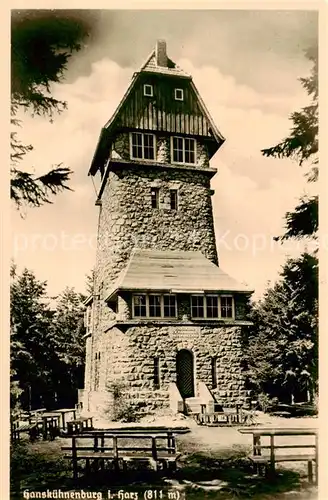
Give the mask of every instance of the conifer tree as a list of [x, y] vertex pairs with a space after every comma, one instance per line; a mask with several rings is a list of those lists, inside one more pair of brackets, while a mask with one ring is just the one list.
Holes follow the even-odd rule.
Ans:
[[33, 116], [38, 115], [53, 121], [55, 114], [63, 112], [67, 107], [67, 103], [55, 98], [52, 93], [52, 85], [63, 81], [69, 60], [74, 52], [79, 51], [88, 33], [88, 26], [86, 22], [69, 16], [62, 11], [12, 11], [11, 38], [11, 188], [11, 196], [18, 208], [26, 204], [32, 206], [40, 206], [45, 203], [51, 203], [51, 196], [69, 188], [67, 183], [70, 178], [72, 171], [60, 163], [52, 166], [50, 170], [42, 175], [38, 176], [19, 167], [22, 161], [33, 148], [31, 144], [23, 144], [18, 137], [18, 127], [22, 126], [22, 120], [18, 118], [19, 112], [24, 111], [29, 113]]
[[[305, 175], [309, 183], [318, 181], [318, 111], [319, 107], [318, 102], [318, 51], [317, 47], [313, 47], [308, 50], [306, 55], [312, 63], [312, 69], [309, 77], [300, 78], [300, 82], [307, 92], [310, 98], [310, 104], [299, 111], [292, 113], [291, 117], [292, 125], [290, 135], [274, 146], [261, 151], [264, 156], [278, 158], [291, 158], [297, 161], [299, 165], [306, 168]], [[277, 239], [300, 238], [309, 236], [312, 237], [316, 234], [318, 227], [318, 196], [305, 196], [300, 199], [294, 211], [286, 213], [285, 220], [285, 234]]]
[[[292, 402], [295, 396], [312, 400], [317, 392], [318, 376], [318, 260], [316, 255], [305, 252], [299, 258], [287, 260], [275, 285], [267, 289], [262, 299], [253, 307], [252, 316], [254, 327], [249, 339], [248, 361], [250, 379], [257, 391]], [[291, 115], [292, 126], [290, 135], [273, 147], [262, 150], [263, 155], [278, 158], [291, 158], [297, 161], [299, 165], [306, 168], [305, 174], [308, 182], [316, 182], [318, 178], [318, 59], [317, 48], [311, 48], [306, 55], [312, 62], [311, 76], [300, 79], [311, 100], [309, 105]], [[294, 211], [285, 214], [285, 234], [276, 238], [282, 241], [292, 238], [315, 238], [318, 227], [318, 196], [301, 197]]]

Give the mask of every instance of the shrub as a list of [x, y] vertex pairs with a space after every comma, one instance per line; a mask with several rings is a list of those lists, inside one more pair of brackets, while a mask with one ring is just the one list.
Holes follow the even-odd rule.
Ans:
[[261, 392], [258, 396], [258, 402], [260, 406], [262, 411], [266, 413], [274, 408], [278, 405], [279, 401], [277, 397], [271, 398], [270, 398], [269, 394]]
[[106, 389], [111, 395], [111, 401], [108, 408], [106, 412], [110, 417], [112, 421], [131, 422], [137, 422], [142, 414], [142, 410], [145, 406], [145, 402], [135, 401], [131, 400], [128, 394], [126, 384], [122, 380], [118, 380], [107, 384]]

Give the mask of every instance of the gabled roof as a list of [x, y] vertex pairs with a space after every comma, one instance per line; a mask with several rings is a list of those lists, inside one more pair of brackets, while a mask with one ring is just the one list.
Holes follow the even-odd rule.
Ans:
[[119, 276], [106, 301], [119, 290], [136, 291], [168, 291], [172, 293], [235, 292], [248, 293], [252, 293], [253, 290], [247, 286], [238, 282], [206, 258], [200, 252], [184, 251], [166, 251], [135, 249], [126, 267]]
[[[190, 75], [183, 71], [180, 67], [167, 57], [165, 66], [157, 64], [156, 55], [156, 50], [153, 50], [138, 72], [135, 72], [128, 88], [112, 116], [102, 129], [89, 171], [89, 175], [94, 175], [101, 166], [103, 166], [109, 151], [109, 145], [117, 127], [120, 128], [120, 117], [124, 114], [125, 104], [133, 98], [133, 92], [138, 85], [143, 74], [156, 74], [163, 77], [168, 76], [177, 77], [188, 81], [188, 84], [192, 90], [194, 98], [197, 102], [197, 116], [202, 115], [205, 122], [208, 135], [207, 140], [211, 140], [215, 145], [213, 150], [211, 147], [211, 156], [222, 145], [225, 139], [215, 124], [200, 95], [194, 84]], [[145, 127], [150, 130], [153, 128], [148, 126]], [[145, 113], [152, 115], [152, 111]], [[177, 133], [178, 131], [170, 130]], [[160, 131], [162, 129], [155, 129]]]

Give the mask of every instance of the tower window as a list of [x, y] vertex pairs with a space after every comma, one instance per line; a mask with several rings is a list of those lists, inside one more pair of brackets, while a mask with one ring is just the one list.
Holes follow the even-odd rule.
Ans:
[[175, 100], [178, 100], [183, 101], [184, 98], [184, 94], [183, 89], [177, 88], [175, 88], [174, 94]]
[[221, 307], [221, 317], [224, 318], [232, 318], [233, 316], [233, 300], [232, 296], [222, 296], [220, 297]]
[[170, 192], [170, 206], [171, 210], [177, 210], [178, 208], [178, 191], [175, 189], [171, 189]]
[[203, 318], [204, 316], [204, 296], [196, 295], [195, 295], [191, 297], [191, 314], [193, 318]]
[[175, 163], [196, 164], [196, 143], [195, 139], [190, 138], [176, 137], [172, 137], [171, 147], [172, 155], [172, 162]]
[[149, 97], [153, 96], [153, 86], [149, 84], [145, 84], [143, 88], [144, 90], [144, 96], [149, 96]]
[[151, 188], [151, 205], [153, 209], [158, 209], [159, 207], [159, 188], [153, 188], [155, 187]]
[[137, 294], [133, 295], [133, 317], [154, 318], [176, 318], [177, 314], [176, 295], [170, 294], [157, 294]]
[[217, 388], [217, 357], [212, 357], [211, 360], [211, 369], [212, 387], [213, 389]]
[[159, 389], [160, 387], [160, 372], [159, 357], [155, 357], [153, 358], [154, 366], [153, 364], [154, 374], [154, 387], [155, 389]]
[[130, 154], [132, 159], [138, 159], [155, 160], [155, 136], [152, 134], [145, 134], [137, 132], [132, 132], [130, 136]]
[[218, 296], [212, 295], [208, 295], [210, 296], [206, 296], [206, 312], [207, 318], [218, 318]]
[[176, 296], [174, 295], [164, 295], [163, 297], [163, 301], [164, 317], [176, 317]]
[[134, 316], [137, 317], [146, 317], [147, 315], [147, 303], [146, 298], [148, 297], [144, 294], [138, 294], [140, 295], [135, 295], [133, 296]]
[[209, 295], [191, 295], [191, 314], [192, 318], [199, 319], [203, 318], [212, 319], [234, 319], [234, 300], [232, 295]]
[[93, 310], [92, 305], [90, 306], [91, 305], [87, 306], [86, 310], [84, 314], [84, 325], [86, 329], [86, 332], [89, 333], [92, 331], [92, 320]]
[[161, 317], [161, 295], [149, 295], [149, 317]]

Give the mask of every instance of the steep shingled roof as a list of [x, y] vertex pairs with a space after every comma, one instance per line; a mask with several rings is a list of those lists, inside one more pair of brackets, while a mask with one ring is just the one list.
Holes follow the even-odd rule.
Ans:
[[253, 290], [244, 284], [239, 283], [233, 278], [227, 274], [219, 267], [212, 263], [199, 252], [185, 251], [166, 251], [135, 249], [125, 269], [122, 271], [108, 297], [108, 299], [119, 290], [130, 290], [158, 291], [162, 290], [179, 293], [212, 292], [234, 292], [251, 293]]

